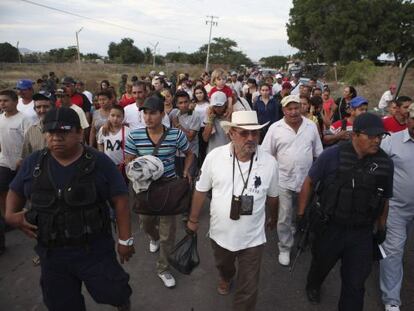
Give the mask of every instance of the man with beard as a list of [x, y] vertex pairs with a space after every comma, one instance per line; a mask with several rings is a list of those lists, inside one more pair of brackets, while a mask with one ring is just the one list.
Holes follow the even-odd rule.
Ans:
[[276, 162], [274, 158], [262, 150], [258, 143], [260, 131], [266, 124], [260, 125], [255, 111], [237, 111], [232, 114], [231, 122], [225, 121], [220, 122], [222, 126], [231, 139], [230, 143], [223, 146], [217, 147], [208, 154], [203, 164], [200, 177], [196, 184], [196, 190], [194, 194], [191, 211], [187, 225], [190, 230], [198, 231], [199, 216], [208, 191], [212, 190], [212, 197], [210, 207], [210, 236], [216, 264], [220, 277], [217, 290], [220, 295], [229, 295], [232, 280], [236, 273], [235, 261], [238, 261], [237, 283], [233, 303], [233, 310], [242, 311], [250, 311], [255, 310], [257, 298], [261, 260], [265, 242], [266, 202], [269, 208], [270, 213], [267, 224], [272, 230], [275, 226], [277, 218], [278, 198], [278, 171]]

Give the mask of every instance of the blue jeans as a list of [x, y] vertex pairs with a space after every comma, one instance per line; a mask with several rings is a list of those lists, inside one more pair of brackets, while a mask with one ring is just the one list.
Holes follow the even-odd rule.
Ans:
[[118, 263], [114, 247], [114, 240], [110, 237], [106, 237], [90, 242], [89, 247], [65, 247], [53, 249], [46, 249], [37, 245], [36, 250], [40, 258], [41, 268], [41, 278], [40, 282], [42, 290], [44, 303], [50, 311], [85, 311], [85, 306], [84, 299], [81, 293], [82, 282], [92, 297], [97, 303], [118, 306], [122, 306], [128, 303], [132, 290], [128, 284], [129, 276]]
[[380, 286], [382, 293], [382, 300], [384, 304], [397, 305], [401, 305], [400, 294], [403, 276], [403, 259], [404, 249], [410, 227], [414, 222], [414, 208], [397, 208], [390, 205], [390, 208], [387, 220], [387, 230], [386, 239], [382, 245], [387, 257], [380, 261]]

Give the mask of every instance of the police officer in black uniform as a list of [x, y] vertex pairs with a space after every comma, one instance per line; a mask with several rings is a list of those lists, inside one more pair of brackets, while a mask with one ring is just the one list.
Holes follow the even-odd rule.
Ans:
[[299, 197], [298, 218], [299, 230], [304, 227], [303, 215], [309, 199], [316, 184], [321, 183], [318, 191], [320, 206], [323, 215], [313, 224], [315, 236], [312, 247], [312, 260], [310, 270], [308, 274], [306, 288], [308, 300], [313, 303], [320, 303], [320, 289], [324, 279], [340, 258], [342, 262], [341, 271], [342, 286], [338, 307], [339, 311], [362, 311], [364, 298], [364, 284], [370, 273], [373, 255], [374, 241], [379, 244], [384, 241], [386, 232], [386, 219], [388, 212], [388, 200], [392, 195], [393, 173], [393, 163], [380, 147], [381, 140], [386, 133], [381, 118], [369, 112], [356, 117], [353, 125], [352, 140], [348, 141], [325, 150], [312, 166], [304, 182]]
[[[77, 113], [69, 108], [51, 109], [44, 117], [44, 130], [46, 134], [47, 146], [44, 150], [35, 152], [25, 159], [10, 187], [6, 202], [6, 221], [11, 225], [18, 227], [29, 236], [37, 239], [36, 251], [40, 257], [41, 267], [41, 285], [44, 302], [50, 311], [82, 311], [86, 309], [81, 291], [82, 281], [94, 300], [98, 303], [114, 305], [119, 310], [130, 310], [129, 298], [132, 292], [128, 283], [129, 277], [117, 261], [111, 229], [109, 209], [115, 207], [119, 239], [117, 249], [121, 263], [128, 261], [134, 251], [130, 225], [130, 217], [128, 205], [128, 191], [122, 176], [113, 163], [106, 155], [81, 144], [83, 133]], [[27, 199], [31, 201], [30, 211], [23, 209]]]

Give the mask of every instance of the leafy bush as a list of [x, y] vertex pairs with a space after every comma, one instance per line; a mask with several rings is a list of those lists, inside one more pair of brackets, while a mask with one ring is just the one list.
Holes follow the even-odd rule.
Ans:
[[372, 61], [368, 60], [364, 60], [360, 62], [351, 61], [348, 65], [344, 66], [344, 74], [341, 80], [345, 81], [347, 84], [355, 86], [360, 85], [365, 85], [370, 77], [375, 73], [377, 69], [375, 65]]

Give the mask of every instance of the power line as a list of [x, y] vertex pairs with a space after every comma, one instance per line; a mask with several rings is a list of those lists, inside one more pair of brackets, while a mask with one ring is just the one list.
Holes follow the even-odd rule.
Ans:
[[[65, 14], [77, 17], [84, 19], [90, 20], [94, 22], [99, 23], [106, 24], [110, 26], [119, 28], [141, 34], [144, 34], [169, 40], [173, 40], [176, 41], [180, 39], [176, 38], [168, 37], [148, 32], [142, 31], [138, 32], [136, 29], [121, 25], [111, 22], [90, 17], [76, 13], [61, 9], [43, 4], [28, 0], [20, 0], [20, 1], [40, 7], [59, 12]], [[199, 42], [184, 40], [183, 41], [200, 44]]]

